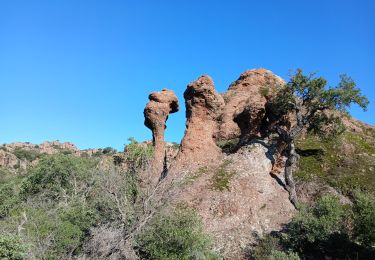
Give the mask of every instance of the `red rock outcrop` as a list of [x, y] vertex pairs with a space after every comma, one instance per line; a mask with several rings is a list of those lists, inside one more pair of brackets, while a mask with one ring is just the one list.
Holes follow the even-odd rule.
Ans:
[[263, 69], [255, 69], [251, 70], [248, 70], [241, 74], [239, 78], [235, 82], [231, 84], [227, 92], [223, 94], [224, 99], [226, 103], [221, 118], [221, 123], [218, 138], [223, 140], [227, 140], [235, 138], [250, 136], [256, 136], [260, 135], [262, 123], [265, 112], [266, 97], [271, 93], [273, 88], [283, 85], [285, 83], [282, 79], [271, 72], [271, 71]]
[[153, 137], [153, 144], [155, 148], [154, 163], [154, 169], [160, 173], [162, 169], [163, 165], [164, 153], [164, 133], [166, 126], [166, 122], [170, 113], [176, 113], [179, 109], [178, 99], [177, 98], [173, 91], [164, 89], [160, 92], [154, 92], [149, 95], [149, 101], [144, 110], [145, 121], [145, 125], [152, 131]]
[[205, 75], [200, 77], [195, 81], [189, 84], [184, 94], [186, 109], [186, 127], [185, 134], [181, 143], [180, 150], [176, 158], [176, 163], [180, 165], [194, 164], [194, 167], [204, 164], [205, 165], [215, 161], [221, 154], [221, 149], [216, 145], [215, 140], [218, 128], [218, 120], [224, 106], [224, 101], [221, 95], [215, 90], [213, 80], [208, 76]]

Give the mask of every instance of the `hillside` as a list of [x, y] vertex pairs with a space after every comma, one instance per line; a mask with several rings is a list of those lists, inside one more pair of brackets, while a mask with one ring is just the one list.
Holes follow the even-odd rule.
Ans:
[[[333, 138], [321, 138], [312, 134], [303, 134], [296, 142], [300, 161], [295, 175], [297, 195], [305, 206], [296, 209], [290, 201], [283, 173], [286, 157], [278, 152], [277, 136], [267, 135], [266, 106], [269, 98], [264, 90], [278, 91], [286, 84], [284, 80], [265, 69], [247, 70], [230, 85], [226, 93], [218, 93], [211, 78], [205, 75], [190, 83], [184, 94], [186, 110], [186, 130], [180, 145], [164, 142], [164, 134], [168, 117], [179, 111], [179, 103], [173, 91], [165, 89], [150, 94], [144, 113], [146, 126], [152, 131], [154, 141], [138, 142], [132, 138], [122, 153], [111, 148], [80, 150], [70, 143], [48, 142], [37, 145], [26, 143], [3, 144], [0, 148], [0, 231], [7, 235], [0, 243], [19, 253], [18, 259], [248, 259], [298, 259], [323, 259], [328, 256], [346, 260], [356, 256], [365, 260], [374, 256], [374, 243], [355, 232], [356, 214], [362, 197], [372, 226], [375, 209], [371, 198], [375, 195], [375, 128], [348, 116], [344, 116], [345, 132]], [[307, 238], [309, 248], [300, 245], [292, 239], [303, 236], [307, 231], [295, 231], [306, 223], [300, 219], [312, 219], [309, 223], [323, 234], [327, 228], [327, 236], [316, 238], [312, 235]], [[324, 218], [324, 229], [314, 218], [323, 206], [329, 217]], [[337, 224], [341, 221], [350, 229], [345, 234]], [[345, 211], [354, 215], [344, 215]]]

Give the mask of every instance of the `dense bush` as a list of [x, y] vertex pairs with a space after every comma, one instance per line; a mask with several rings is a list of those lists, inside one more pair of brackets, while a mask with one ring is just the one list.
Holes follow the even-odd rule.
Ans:
[[5, 234], [1, 234], [0, 237], [0, 259], [8, 259], [13, 260], [24, 259], [26, 255], [27, 246], [23, 245], [19, 237], [14, 235]]
[[343, 233], [344, 208], [337, 198], [332, 196], [324, 196], [319, 199], [314, 207], [308, 208], [303, 205], [291, 223], [290, 222], [288, 231], [290, 244], [296, 249], [301, 250], [309, 244], [322, 242], [328, 240], [331, 235]]
[[16, 190], [17, 186], [15, 182], [11, 181], [0, 186], [0, 219], [8, 215], [9, 211], [18, 203], [19, 203], [20, 199]]
[[191, 210], [179, 208], [168, 214], [161, 214], [155, 217], [151, 223], [146, 228], [137, 238], [137, 242], [142, 256], [148, 259], [215, 259], [217, 258], [211, 249], [211, 245], [210, 240], [204, 232], [201, 220], [195, 212]]
[[354, 218], [354, 234], [356, 238], [363, 244], [369, 247], [375, 247], [375, 197], [370, 195], [360, 194], [359, 192], [356, 196], [353, 208]]
[[33, 161], [41, 156], [39, 152], [31, 150], [28, 150], [20, 148], [15, 148], [12, 153], [19, 159], [22, 160]]
[[73, 191], [74, 180], [75, 181], [84, 179], [91, 168], [93, 168], [93, 161], [88, 159], [59, 153], [54, 155], [43, 157], [33, 169], [32, 169], [27, 177], [23, 182], [21, 186], [21, 194], [24, 198], [28, 195], [35, 194], [43, 190], [49, 192], [52, 197], [57, 197], [62, 192], [69, 192]]

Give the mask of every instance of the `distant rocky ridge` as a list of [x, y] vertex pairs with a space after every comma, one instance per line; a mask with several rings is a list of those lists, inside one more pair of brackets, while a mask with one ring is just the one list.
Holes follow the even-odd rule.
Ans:
[[32, 165], [36, 163], [40, 155], [47, 154], [53, 154], [61, 152], [72, 154], [79, 156], [91, 156], [103, 150], [104, 149], [91, 149], [79, 150], [74, 144], [69, 142], [51, 141], [46, 141], [40, 144], [34, 144], [27, 142], [18, 142], [7, 144], [3, 144], [0, 148], [0, 167], [11, 168], [21, 168], [25, 169], [28, 165]]

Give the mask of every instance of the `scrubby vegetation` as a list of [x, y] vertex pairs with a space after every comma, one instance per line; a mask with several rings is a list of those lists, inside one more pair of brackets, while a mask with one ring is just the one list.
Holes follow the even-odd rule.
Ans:
[[[25, 175], [3, 171], [1, 178], [0, 189], [1, 206], [0, 211], [0, 230], [2, 234], [10, 234], [1, 238], [4, 244], [8, 249], [2, 254], [14, 254], [10, 259], [17, 259], [21, 257], [27, 244], [27, 253], [31, 258], [46, 259], [62, 259], [69, 258], [80, 253], [82, 244], [86, 238], [90, 228], [101, 223], [118, 219], [122, 215], [119, 211], [125, 211], [127, 205], [126, 201], [130, 200], [134, 193], [134, 188], [129, 188], [132, 182], [129, 177], [120, 176], [120, 173], [112, 165], [106, 170], [100, 169], [99, 164], [100, 159], [96, 157], [88, 158], [78, 157], [61, 152], [57, 154], [43, 156], [36, 165], [28, 169]], [[19, 250], [20, 253], [9, 252]], [[15, 246], [19, 243], [23, 246]]]
[[21, 242], [19, 237], [14, 235], [6, 234], [1, 234], [0, 237], [0, 259], [8, 259], [17, 260], [24, 259], [26, 256], [26, 252], [27, 246]]
[[147, 259], [219, 259], [212, 250], [210, 238], [203, 232], [203, 226], [201, 221], [197, 214], [191, 210], [183, 208], [177, 208], [173, 212], [166, 214], [160, 214], [156, 216], [150, 224], [137, 238], [137, 243], [140, 248], [141, 256]]
[[309, 207], [300, 204], [298, 213], [282, 232], [266, 236], [259, 241], [259, 244], [252, 253], [253, 259], [271, 259], [271, 255], [278, 251], [287, 252], [291, 258], [279, 258], [282, 259], [297, 259], [297, 252], [302, 258], [323, 259], [327, 257], [337, 259], [372, 259], [375, 255], [374, 243], [375, 209], [375, 197], [361, 193], [357, 193], [353, 200], [353, 205], [344, 205], [335, 197], [331, 195], [327, 195], [320, 198], [313, 207]]
[[309, 135], [304, 138], [297, 141], [297, 150], [300, 156], [299, 164], [299, 168], [296, 173], [297, 180], [308, 181], [317, 180], [330, 185], [336, 188], [345, 194], [349, 194], [354, 190], [360, 190], [374, 194], [375, 192], [375, 139], [370, 136], [359, 133], [355, 134], [346, 131], [343, 135], [328, 139], [322, 140], [315, 136]]
[[20, 148], [17, 148], [12, 151], [12, 152], [18, 159], [22, 160], [33, 161], [41, 156], [42, 155], [38, 152], [33, 150], [29, 150]]
[[[203, 231], [201, 220], [195, 212], [187, 209], [181, 209], [160, 214], [153, 208], [149, 194], [141, 192], [138, 185], [138, 174], [149, 167], [153, 152], [152, 146], [144, 143], [139, 143], [132, 139], [125, 149], [124, 158], [128, 167], [122, 168], [115, 165], [113, 154], [113, 150], [99, 155], [80, 157], [62, 152], [52, 155], [42, 155], [34, 166], [30, 166], [26, 171], [1, 169], [0, 184], [0, 259], [23, 259], [27, 258], [46, 259], [69, 259], [84, 255], [88, 257], [93, 250], [103, 250], [96, 245], [107, 242], [101, 234], [114, 234], [112, 239], [118, 238], [131, 241], [130, 244], [139, 246], [124, 250], [123, 255], [130, 253], [137, 254], [154, 259], [164, 256], [174, 256], [174, 259], [190, 259], [196, 257], [205, 257], [212, 260], [217, 256], [212, 252], [210, 239]], [[160, 240], [158, 236], [162, 236], [165, 240]], [[131, 242], [136, 238], [137, 243]], [[112, 249], [108, 249], [110, 254]]]
[[212, 189], [219, 191], [230, 191], [230, 182], [232, 178], [235, 173], [234, 171], [230, 171], [226, 168], [232, 163], [230, 160], [225, 160], [219, 167], [215, 173], [214, 174], [211, 181], [212, 185]]

